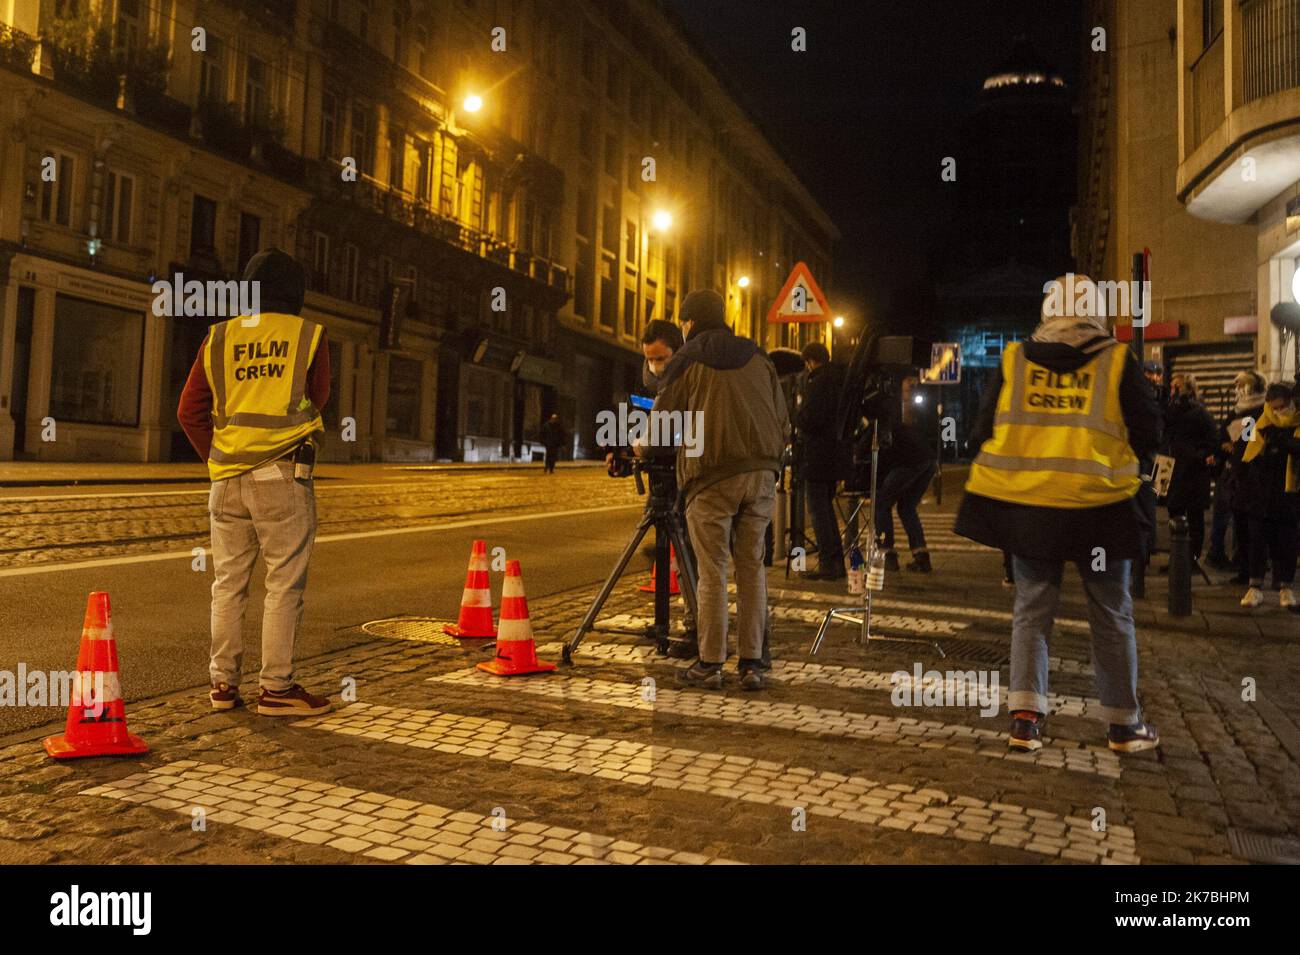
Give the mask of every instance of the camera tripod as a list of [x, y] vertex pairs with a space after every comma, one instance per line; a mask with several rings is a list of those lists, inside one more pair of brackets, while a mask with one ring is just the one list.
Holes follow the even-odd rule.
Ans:
[[[857, 643], [864, 645], [870, 641], [882, 641], [930, 644], [942, 659], [947, 655], [937, 641], [924, 639], [894, 636], [883, 636], [872, 634], [870, 629], [873, 597], [873, 590], [869, 577], [865, 583], [861, 605], [854, 605], [834, 608], [826, 612], [811, 647], [810, 655], [815, 655], [823, 642], [833, 620], [844, 620], [861, 625]], [[878, 489], [878, 473], [880, 442], [880, 423], [878, 419], [869, 423], [872, 431], [870, 495], [868, 501], [859, 501], [858, 510], [866, 509], [866, 520], [859, 523], [858, 541], [859, 547], [864, 532], [868, 538], [867, 561], [868, 569], [872, 566], [880, 549], [875, 524], [875, 518]]]
[[693, 615], [697, 612], [695, 569], [683, 519], [676, 506], [677, 491], [674, 476], [656, 471], [661, 465], [644, 465], [638, 462], [634, 471], [638, 492], [645, 494], [641, 470], [649, 472], [649, 495], [644, 512], [621, 556], [592, 603], [579, 627], [562, 650], [562, 665], [572, 665], [572, 656], [587, 633], [597, 630], [595, 620], [638, 548], [648, 530], [655, 529], [655, 568], [654, 623], [647, 627], [638, 629], [608, 627], [598, 632], [630, 633], [654, 640], [659, 655], [667, 655], [670, 629], [669, 616], [671, 593], [670, 544], [676, 555], [682, 592]]

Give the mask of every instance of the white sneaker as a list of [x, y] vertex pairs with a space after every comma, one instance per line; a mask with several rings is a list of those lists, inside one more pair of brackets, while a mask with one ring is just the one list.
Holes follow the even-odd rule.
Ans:
[[1297, 599], [1293, 590], [1288, 587], [1282, 587], [1279, 592], [1279, 603], [1282, 608], [1294, 608], [1297, 604]]
[[1240, 602], [1240, 606], [1250, 608], [1262, 606], [1264, 600], [1264, 595], [1261, 589], [1253, 586], [1251, 586], [1243, 597]]

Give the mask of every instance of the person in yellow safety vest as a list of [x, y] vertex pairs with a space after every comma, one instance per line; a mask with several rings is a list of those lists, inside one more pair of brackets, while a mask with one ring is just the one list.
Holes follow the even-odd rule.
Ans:
[[1101, 718], [1109, 724], [1109, 748], [1127, 753], [1154, 748], [1160, 742], [1155, 728], [1144, 721], [1137, 697], [1137, 652], [1129, 579], [1132, 561], [1142, 557], [1142, 517], [1136, 496], [1142, 481], [1139, 462], [1148, 459], [1160, 443], [1162, 413], [1134, 355], [1108, 333], [1101, 289], [1087, 276], [1069, 274], [1046, 284], [1040, 322], [1029, 340], [1008, 345], [989, 386], [971, 435], [970, 446], [978, 446], [955, 525], [956, 533], [1011, 554], [1015, 590], [1008, 704], [1012, 715], [1009, 747], [1025, 752], [1041, 749], [1043, 720], [1048, 711], [1048, 647], [1066, 561], [1075, 563], [1081, 576], [1087, 601]]
[[267, 567], [262, 625], [262, 661], [258, 710], [261, 715], [294, 717], [328, 712], [330, 700], [310, 693], [294, 681], [293, 655], [317, 524], [312, 473], [317, 437], [324, 431], [320, 412], [329, 398], [330, 373], [324, 327], [300, 317], [305, 294], [305, 270], [287, 253], [274, 248], [256, 254], [248, 263], [242, 281], [254, 284], [259, 308], [255, 315], [235, 317], [213, 325], [199, 352], [181, 396], [177, 417], [198, 454], [207, 464], [211, 481], [209, 504], [214, 575], [211, 610], [210, 704], [225, 711], [241, 705], [244, 612], [251, 575], [260, 548]]

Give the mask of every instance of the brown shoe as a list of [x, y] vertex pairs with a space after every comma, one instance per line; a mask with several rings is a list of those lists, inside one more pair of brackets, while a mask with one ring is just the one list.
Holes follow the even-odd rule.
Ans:
[[331, 710], [332, 704], [328, 698], [312, 695], [297, 683], [289, 689], [278, 693], [262, 688], [259, 695], [258, 710], [259, 715], [295, 717], [323, 714]]
[[237, 686], [232, 687], [227, 683], [221, 682], [214, 685], [210, 690], [210, 701], [214, 710], [229, 710], [243, 705], [243, 701]]

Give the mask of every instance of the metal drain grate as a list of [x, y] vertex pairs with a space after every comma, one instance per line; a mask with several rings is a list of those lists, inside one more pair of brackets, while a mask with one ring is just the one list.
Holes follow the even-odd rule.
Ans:
[[1009, 663], [1009, 654], [1002, 644], [978, 641], [955, 639], [940, 639], [936, 641], [948, 658], [978, 662], [996, 666], [1001, 666]]
[[378, 637], [428, 643], [457, 646], [462, 642], [443, 631], [443, 626], [455, 621], [438, 618], [404, 617], [372, 621], [362, 625], [361, 629], [365, 632]]
[[1261, 863], [1300, 865], [1300, 840], [1232, 828], [1227, 831], [1231, 854], [1237, 857]]

